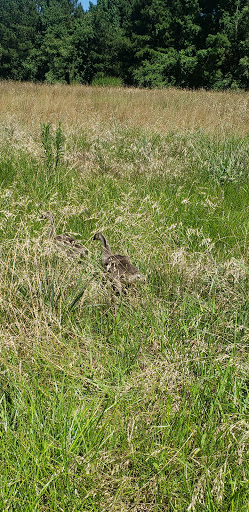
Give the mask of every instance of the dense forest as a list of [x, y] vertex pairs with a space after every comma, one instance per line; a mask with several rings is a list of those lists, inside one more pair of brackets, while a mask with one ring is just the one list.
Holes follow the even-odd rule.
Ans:
[[247, 89], [249, 85], [249, 0], [98, 0], [97, 5], [90, 4], [89, 10], [85, 13], [78, 0], [0, 0], [0, 78], [5, 79], [88, 84], [109, 80], [113, 83], [144, 87], [162, 87], [173, 86], [189, 88], [240, 88]]

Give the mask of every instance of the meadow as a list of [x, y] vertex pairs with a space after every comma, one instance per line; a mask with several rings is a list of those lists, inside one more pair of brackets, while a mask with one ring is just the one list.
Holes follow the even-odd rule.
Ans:
[[[0, 480], [0, 509], [4, 511], [75, 512], [193, 512], [248, 511], [249, 489], [249, 93], [166, 90], [115, 89], [93, 87], [0, 82]], [[101, 247], [93, 238], [95, 231], [103, 231], [115, 252], [129, 255], [132, 261], [147, 277], [146, 283], [138, 283], [119, 298], [114, 312], [112, 286], [101, 266]], [[38, 219], [45, 210], [53, 212], [58, 232], [72, 233], [89, 250], [82, 262], [71, 258], [46, 238], [47, 223]]]

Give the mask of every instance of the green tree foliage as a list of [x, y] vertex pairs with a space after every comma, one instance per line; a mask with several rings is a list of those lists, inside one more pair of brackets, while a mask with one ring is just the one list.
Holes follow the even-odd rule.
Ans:
[[41, 0], [38, 6], [40, 25], [40, 31], [39, 44], [33, 57], [37, 64], [38, 79], [44, 79], [50, 83], [57, 82], [70, 82], [73, 73], [72, 66], [73, 45], [72, 41], [74, 30], [74, 20], [75, 4], [74, 0]]
[[85, 13], [78, 0], [0, 0], [0, 77], [22, 80], [33, 80], [70, 83], [78, 82], [87, 84], [100, 79], [108, 84], [107, 77], [117, 78], [125, 84], [152, 87], [166, 87], [171, 85], [183, 87], [230, 88], [249, 88], [249, 0], [98, 0], [97, 5], [90, 4], [90, 10]]
[[122, 25], [121, 13], [120, 11], [122, 4], [115, 0], [99, 0], [97, 6], [91, 5], [87, 18], [93, 29], [93, 37], [91, 47], [91, 57], [92, 69], [94, 77], [100, 77], [105, 75], [123, 78], [126, 72], [126, 64], [130, 46], [129, 41], [125, 34], [125, 31]]
[[[133, 22], [132, 33], [131, 37], [134, 43], [135, 53], [135, 58], [137, 62], [137, 66], [134, 70], [134, 78], [139, 85], [148, 85], [165, 86], [170, 85], [191, 86], [195, 86], [195, 71], [197, 62], [196, 53], [196, 47], [198, 40], [198, 36], [201, 30], [199, 23], [200, 17], [198, 4], [197, 0], [188, 0], [184, 2], [177, 0], [173, 2], [166, 2], [162, 0], [150, 0], [149, 3], [144, 0], [134, 0], [132, 18]], [[141, 14], [139, 21], [137, 19], [139, 11]]]
[[94, 35], [93, 25], [89, 23], [87, 18], [84, 13], [83, 16], [78, 17], [75, 21], [74, 31], [72, 35], [72, 41], [71, 39], [72, 49], [72, 53], [71, 68], [70, 81], [75, 82], [87, 84], [91, 82], [94, 74], [91, 53]]
[[202, 30], [206, 37], [203, 46], [198, 49], [199, 71], [200, 81], [204, 86], [217, 88], [236, 87], [248, 88], [249, 84], [248, 64], [247, 60], [249, 45], [249, 4], [248, 0], [221, 0], [218, 2], [213, 2], [212, 9], [206, 7], [209, 2], [204, 2]]
[[10, 78], [18, 80], [25, 80], [34, 78], [34, 72], [30, 57], [35, 45], [39, 22], [39, 15], [33, 0], [0, 0], [0, 77], [6, 79]]

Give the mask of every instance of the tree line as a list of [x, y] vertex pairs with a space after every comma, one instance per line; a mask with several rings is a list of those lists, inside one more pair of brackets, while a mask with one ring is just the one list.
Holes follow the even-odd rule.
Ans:
[[89, 10], [85, 12], [78, 0], [0, 0], [0, 79], [7, 79], [45, 82], [80, 83], [86, 84], [110, 82], [132, 86], [149, 87], [161, 87], [174, 86], [188, 88], [239, 88], [248, 89], [249, 83], [249, 0], [98, 0], [97, 5], [90, 4]]

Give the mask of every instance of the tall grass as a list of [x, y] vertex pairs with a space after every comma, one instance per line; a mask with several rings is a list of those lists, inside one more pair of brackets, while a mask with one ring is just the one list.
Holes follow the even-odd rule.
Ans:
[[249, 93], [231, 92], [215, 92], [179, 90], [174, 89], [158, 90], [146, 90], [123, 88], [115, 88], [91, 87], [76, 85], [68, 87], [67, 85], [40, 85], [29, 83], [2, 82], [0, 84], [0, 107], [2, 124], [12, 133], [13, 138], [18, 137], [20, 143], [24, 137], [23, 130], [25, 128], [25, 147], [33, 145], [33, 139], [40, 139], [40, 123], [50, 123], [57, 128], [61, 120], [65, 131], [81, 131], [94, 136], [102, 136], [114, 123], [131, 128], [146, 130], [159, 134], [164, 135], [172, 131], [191, 132], [202, 129], [209, 133], [223, 135], [236, 133], [243, 136], [248, 133], [249, 111]]
[[[247, 156], [248, 146], [246, 111], [242, 123], [238, 117], [248, 101], [247, 94], [210, 93], [183, 91], [140, 91], [1, 83], [0, 87], [7, 97], [2, 103], [0, 175], [0, 319], [0, 504], [1, 510], [20, 511], [201, 511], [247, 511], [249, 494], [248, 431], [249, 232], [248, 215], [249, 193]], [[96, 230], [103, 230], [115, 251], [130, 255], [131, 259], [147, 277], [147, 282], [130, 289], [121, 297], [113, 296], [112, 284], [101, 268], [100, 247], [92, 239]], [[46, 238], [47, 227], [39, 219], [41, 211], [53, 211], [58, 232], [69, 232], [83, 242], [89, 251], [83, 260], [73, 259]], [[163, 103], [172, 120], [156, 120]]]

